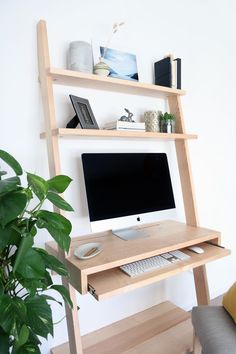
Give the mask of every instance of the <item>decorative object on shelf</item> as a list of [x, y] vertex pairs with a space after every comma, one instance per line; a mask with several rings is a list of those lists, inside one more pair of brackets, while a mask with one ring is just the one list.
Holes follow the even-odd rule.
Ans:
[[111, 130], [120, 130], [139, 131], [145, 131], [145, 124], [140, 122], [136, 122], [132, 119], [133, 115], [127, 108], [124, 108], [124, 109], [127, 114], [120, 117], [119, 120], [106, 123], [104, 127], [104, 129]]
[[103, 53], [100, 53], [99, 62], [95, 65], [93, 70], [94, 74], [100, 75], [103, 76], [108, 76], [110, 71], [110, 67], [105, 63], [105, 57], [108, 47], [109, 46], [114, 35], [118, 30], [124, 23], [125, 22], [121, 22], [119, 23], [114, 23], [112, 28], [112, 32], [110, 36], [104, 49]]
[[146, 131], [149, 132], [158, 132], [160, 131], [159, 116], [160, 113], [161, 112], [152, 110], [154, 111], [149, 110], [151, 111], [147, 111], [144, 113], [145, 127]]
[[74, 254], [77, 258], [82, 259], [82, 260], [91, 258], [97, 255], [102, 252], [103, 248], [101, 243], [97, 243], [97, 242], [95, 243], [87, 243], [75, 248]]
[[109, 66], [105, 63], [103, 58], [100, 58], [100, 61], [94, 66], [93, 70], [94, 74], [104, 76], [108, 76], [110, 72], [110, 70]]
[[160, 121], [160, 131], [164, 133], [175, 133], [175, 121], [176, 119], [174, 115], [167, 112], [163, 113], [165, 114], [161, 113], [160, 113], [159, 117]]
[[73, 211], [72, 207], [58, 194], [65, 192], [71, 181], [70, 177], [63, 175], [59, 175], [47, 180], [34, 174], [27, 173], [27, 186], [22, 186], [20, 176], [24, 173], [16, 159], [5, 151], [0, 150], [0, 157], [14, 172], [15, 176], [6, 178], [7, 172], [0, 170], [0, 203], [1, 207], [0, 216], [0, 261], [1, 265], [0, 280], [0, 353], [40, 353], [41, 336], [47, 339], [49, 335], [53, 335], [53, 323], [51, 307], [49, 301], [59, 301], [52, 297], [52, 291], [58, 292], [69, 306], [73, 307], [68, 291], [63, 285], [54, 285], [50, 274], [51, 270], [62, 276], [67, 277], [68, 272], [64, 264], [45, 250], [34, 245], [34, 241], [39, 229], [47, 230], [61, 250], [69, 252], [71, 225], [70, 221], [60, 214], [55, 212], [45, 210], [42, 206], [45, 201], [49, 201], [59, 209]]
[[113, 49], [110, 48], [100, 47], [100, 52], [103, 58], [105, 63], [109, 66], [110, 70], [109, 75], [111, 77], [117, 78], [134, 81], [138, 81], [139, 80], [138, 73], [136, 57], [136, 55]]
[[74, 109], [76, 114], [69, 122], [66, 127], [67, 128], [76, 128], [79, 123], [81, 127], [83, 129], [99, 129], [98, 125], [93, 114], [91, 107], [88, 100], [83, 98], [71, 95], [69, 95], [70, 98]]
[[135, 122], [132, 118], [134, 114], [130, 112], [127, 108], [124, 108], [125, 112], [128, 113], [128, 116], [126, 116], [124, 115], [119, 118], [119, 121], [134, 122]]
[[70, 43], [69, 48], [67, 62], [68, 69], [77, 71], [89, 73], [93, 73], [93, 53], [91, 44], [87, 42], [83, 41], [74, 41]]
[[173, 55], [169, 53], [166, 57], [158, 61], [154, 64], [155, 78], [155, 85], [157, 85], [174, 88], [181, 89], [181, 59], [179, 58], [174, 59]]

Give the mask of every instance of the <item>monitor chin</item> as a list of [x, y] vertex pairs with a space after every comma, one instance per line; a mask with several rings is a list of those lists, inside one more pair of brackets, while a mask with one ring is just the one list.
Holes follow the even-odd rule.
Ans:
[[132, 216], [128, 216], [116, 218], [113, 218], [90, 222], [91, 227], [91, 231], [94, 233], [99, 232], [110, 230], [129, 228], [144, 224], [142, 223], [145, 223], [141, 215], [132, 215]]
[[157, 222], [161, 220], [170, 219], [176, 219], [177, 215], [176, 214], [176, 209], [169, 209], [169, 210], [154, 212], [147, 213], [136, 215], [132, 215], [123, 217], [107, 219], [96, 221], [90, 222], [91, 232], [94, 233], [106, 231], [110, 230], [114, 233], [113, 231], [118, 230], [130, 229], [150, 223]]

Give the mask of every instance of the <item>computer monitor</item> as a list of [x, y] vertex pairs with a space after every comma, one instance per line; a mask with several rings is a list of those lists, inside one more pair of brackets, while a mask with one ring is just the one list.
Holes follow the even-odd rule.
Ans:
[[[136, 215], [138, 220], [143, 213], [147, 213], [175, 208], [175, 204], [170, 175], [166, 153], [86, 153], [82, 155], [82, 160], [89, 214], [91, 224], [110, 219], [125, 217], [132, 215]], [[113, 233], [123, 238], [128, 239], [145, 236], [130, 228], [126, 229], [113, 230]]]

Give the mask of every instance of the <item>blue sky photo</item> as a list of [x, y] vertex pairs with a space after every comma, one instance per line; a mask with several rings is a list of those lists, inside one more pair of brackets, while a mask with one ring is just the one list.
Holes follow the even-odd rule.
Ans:
[[[109, 76], [128, 80], [138, 81], [138, 72], [137, 68], [136, 55], [120, 51], [114, 49], [108, 48], [106, 52], [104, 60], [108, 66], [109, 66], [111, 71], [110, 70]], [[100, 52], [102, 57], [104, 52], [104, 47], [100, 47]]]

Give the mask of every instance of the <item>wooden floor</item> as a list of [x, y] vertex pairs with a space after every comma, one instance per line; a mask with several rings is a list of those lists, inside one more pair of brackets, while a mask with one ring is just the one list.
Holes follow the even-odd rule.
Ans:
[[[82, 337], [83, 349], [83, 354], [155, 354], [187, 354], [192, 348], [192, 330], [190, 314], [179, 308], [168, 301], [122, 320], [111, 325], [89, 334]], [[65, 354], [69, 353], [69, 347], [67, 343], [53, 349], [52, 354]]]

